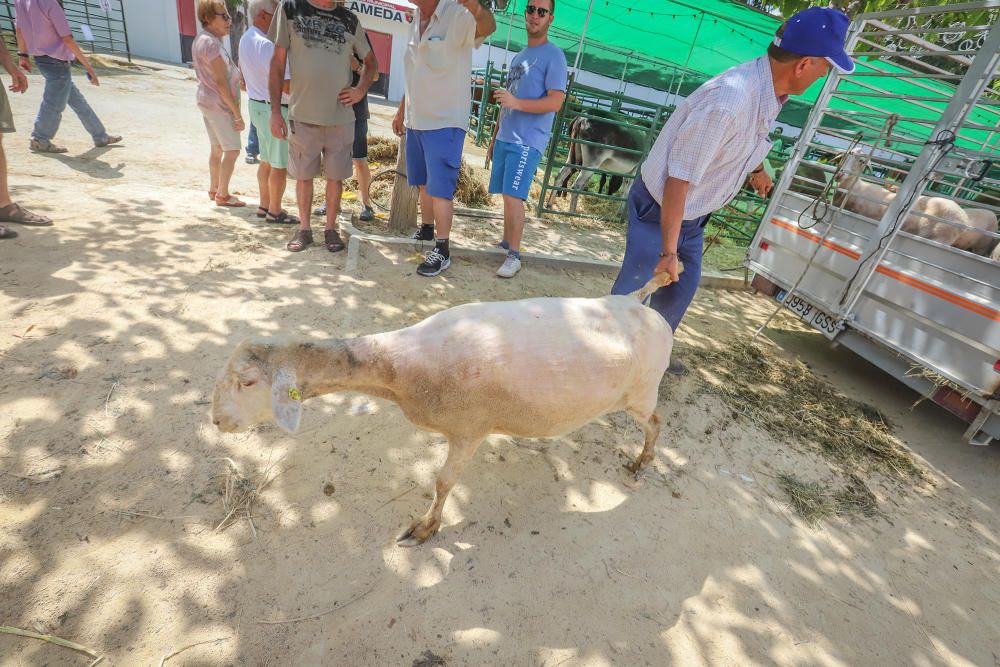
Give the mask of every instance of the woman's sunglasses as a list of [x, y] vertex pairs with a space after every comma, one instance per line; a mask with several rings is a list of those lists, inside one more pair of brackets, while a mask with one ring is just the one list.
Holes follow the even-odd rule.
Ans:
[[525, 9], [526, 14], [533, 15], [537, 13], [540, 18], [546, 17], [550, 12], [550, 10], [545, 8], [541, 8], [531, 5], [527, 5]]
[[230, 14], [226, 13], [216, 13], [216, 16], [224, 18], [227, 21], [232, 21], [232, 18]]

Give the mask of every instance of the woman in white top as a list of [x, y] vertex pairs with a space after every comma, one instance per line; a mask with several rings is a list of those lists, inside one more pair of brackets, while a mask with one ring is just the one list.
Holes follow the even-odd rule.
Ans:
[[192, 47], [193, 66], [198, 80], [197, 103], [202, 114], [211, 145], [209, 164], [210, 172], [209, 196], [218, 206], [241, 207], [246, 203], [229, 193], [229, 184], [241, 146], [240, 132], [245, 128], [241, 113], [239, 88], [240, 74], [232, 59], [223, 47], [222, 38], [229, 34], [232, 19], [223, 0], [198, 0], [197, 15], [204, 31], [195, 38]]

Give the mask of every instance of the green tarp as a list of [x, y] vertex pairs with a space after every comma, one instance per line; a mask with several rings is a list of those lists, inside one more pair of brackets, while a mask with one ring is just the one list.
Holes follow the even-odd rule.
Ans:
[[[696, 3], [671, 0], [639, 0], [629, 3], [618, 0], [594, 0], [580, 68], [616, 79], [639, 85], [665, 91], [662, 102], [667, 102], [667, 92], [677, 92], [683, 97], [711, 77], [735, 65], [763, 54], [782, 20], [727, 0], [700, 0]], [[898, 99], [863, 97], [832, 101], [833, 108], [866, 112], [865, 104], [882, 113], [936, 120], [952, 96], [955, 88], [945, 82], [923, 82], [935, 90], [896, 77], [878, 76], [855, 79], [889, 92]], [[549, 39], [565, 50], [569, 64], [573, 64], [588, 11], [589, 0], [557, 0], [555, 19]], [[523, 12], [527, 0], [512, 0], [506, 14], [497, 14], [498, 27], [489, 43], [503, 48], [509, 36], [511, 50], [518, 51], [526, 46]], [[822, 79], [802, 95], [791, 99], [779, 117], [779, 121], [801, 128], [822, 88]], [[893, 132], [921, 141], [929, 139], [932, 127], [903, 121], [896, 125]], [[994, 128], [1000, 121], [996, 106], [974, 110], [971, 121]], [[982, 141], [989, 135], [987, 131], [965, 130], [962, 138]], [[826, 123], [852, 132], [858, 129], [849, 123], [828, 119]], [[893, 74], [903, 70], [881, 60], [876, 66]], [[843, 85], [845, 91], [867, 91], [850, 80]], [[919, 97], [941, 97], [936, 101], [907, 102], [907, 98]], [[882, 128], [882, 118], [865, 119], [866, 124]], [[859, 71], [871, 71], [862, 58]], [[975, 147], [966, 140], [959, 145]]]

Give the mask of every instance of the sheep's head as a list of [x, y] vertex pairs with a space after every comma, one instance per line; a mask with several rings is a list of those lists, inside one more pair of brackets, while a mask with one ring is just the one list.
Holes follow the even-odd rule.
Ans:
[[255, 425], [273, 421], [286, 432], [295, 432], [300, 424], [302, 397], [293, 367], [276, 359], [274, 344], [242, 342], [217, 378], [212, 407], [213, 422], [222, 432], [241, 432]]
[[870, 162], [870, 156], [866, 154], [861, 147], [856, 147], [842, 154], [842, 158], [840, 171], [843, 179], [854, 178], [858, 178], [866, 169]]

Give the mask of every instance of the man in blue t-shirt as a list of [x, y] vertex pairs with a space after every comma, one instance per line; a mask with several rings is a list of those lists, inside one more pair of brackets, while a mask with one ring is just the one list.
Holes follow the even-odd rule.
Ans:
[[555, 0], [530, 0], [525, 9], [525, 21], [529, 45], [513, 59], [507, 80], [507, 88], [495, 91], [494, 98], [501, 106], [496, 135], [490, 149], [493, 165], [489, 187], [489, 193], [502, 194], [504, 207], [504, 235], [500, 246], [507, 250], [507, 257], [496, 275], [510, 279], [521, 269], [520, 248], [525, 218], [524, 201], [528, 196], [535, 172], [550, 137], [554, 116], [564, 101], [567, 82], [567, 64], [563, 51], [547, 39], [548, 30], [553, 21]]

